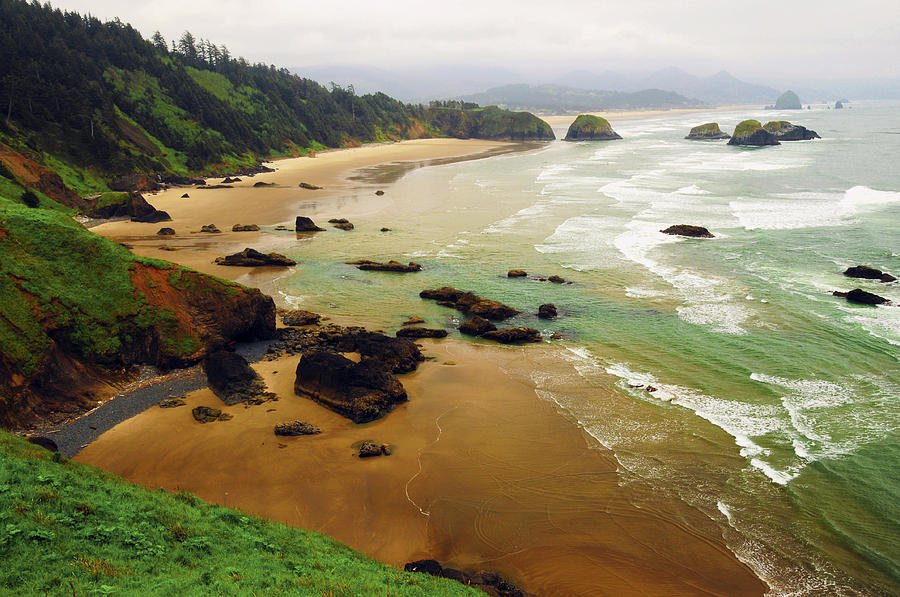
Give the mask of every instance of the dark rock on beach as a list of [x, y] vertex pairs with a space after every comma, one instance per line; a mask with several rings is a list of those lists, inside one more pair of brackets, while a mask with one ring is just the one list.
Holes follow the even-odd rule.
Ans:
[[519, 269], [512, 269], [507, 272], [507, 277], [512, 278], [527, 277], [527, 272], [523, 270]]
[[240, 232], [259, 231], [260, 227], [255, 224], [234, 224], [232, 228], [232, 232]]
[[273, 266], [286, 267], [296, 265], [296, 261], [290, 259], [283, 255], [276, 253], [272, 253], [264, 254], [252, 248], [245, 248], [243, 251], [223, 257], [219, 257], [214, 260], [217, 265], [230, 266], [253, 267], [262, 266]]
[[187, 193], [183, 193], [180, 198], [190, 198], [189, 194]]
[[772, 133], [765, 129], [759, 121], [755, 120], [745, 120], [737, 125], [731, 138], [727, 145], [748, 146], [757, 146], [778, 145], [780, 144], [776, 137]]
[[234, 186], [227, 184], [215, 184], [213, 185], [207, 185], [196, 187], [202, 189], [208, 190], [225, 189], [230, 189]]
[[496, 330], [496, 326], [491, 322], [484, 318], [476, 316], [472, 319], [461, 323], [459, 327], [460, 333], [468, 335], [477, 336], [483, 335], [484, 333]]
[[844, 276], [856, 278], [878, 280], [882, 282], [891, 282], [896, 280], [895, 277], [887, 273], [872, 267], [863, 265], [858, 265], [849, 268], [843, 272]]
[[729, 139], [730, 135], [720, 130], [718, 123], [713, 122], [693, 127], [690, 132], [685, 138], [689, 140], [716, 140]]
[[552, 319], [557, 317], [558, 313], [557, 309], [553, 303], [549, 303], [540, 305], [538, 312], [538, 317], [544, 319]]
[[707, 228], [700, 226], [681, 224], [679, 225], [673, 225], [659, 232], [666, 234], [698, 238], [714, 238]]
[[347, 231], [354, 229], [354, 225], [346, 219], [342, 218], [334, 218], [327, 221], [330, 223], [336, 228]]
[[358, 269], [369, 271], [384, 271], [404, 273], [420, 272], [422, 268], [421, 264], [410, 262], [407, 264], [403, 264], [395, 260], [391, 260], [384, 263], [367, 260], [357, 260], [355, 261], [346, 262], [347, 264], [356, 265]]
[[319, 190], [323, 188], [323, 187], [304, 182], [300, 182], [302, 183], [299, 183], [299, 187], [304, 189], [311, 190]]
[[175, 235], [175, 230], [169, 227], [163, 227], [158, 230], [157, 235], [164, 236], [171, 235]]
[[282, 316], [282, 323], [287, 326], [299, 326], [314, 325], [319, 323], [321, 316], [313, 312], [304, 310], [292, 310], [285, 312]]
[[390, 445], [371, 441], [365, 441], [358, 447], [358, 457], [361, 458], [375, 457], [384, 455], [386, 456], [391, 454], [392, 450]]
[[215, 224], [205, 225], [201, 226], [200, 233], [222, 233]]
[[396, 332], [396, 337], [411, 338], [445, 338], [449, 333], [443, 329], [432, 329], [415, 326], [409, 326], [401, 329]]
[[187, 405], [187, 403], [183, 397], [174, 397], [170, 396], [170, 397], [159, 402], [158, 405], [161, 408], [174, 408]]
[[557, 275], [551, 275], [548, 279], [549, 282], [558, 284], [562, 284], [567, 283], [565, 279]]
[[270, 186], [274, 186], [274, 183], [269, 183], [260, 181], [255, 183], [252, 186], [255, 188]]
[[243, 402], [253, 402], [265, 392], [265, 384], [244, 358], [237, 353], [225, 350], [221, 350], [210, 353], [204, 360], [203, 365], [209, 386], [218, 397], [226, 404], [231, 405]]
[[834, 291], [832, 294], [839, 297], [846, 298], [847, 301], [867, 305], [873, 305], [890, 304], [889, 300], [876, 294], [870, 293], [861, 289], [854, 289], [848, 292]]
[[770, 121], [765, 124], [763, 128], [774, 135], [775, 138], [780, 141], [793, 141], [818, 139], [822, 138], [817, 133], [802, 126], [793, 124], [787, 121]]
[[377, 190], [375, 193], [376, 196], [382, 196], [385, 194], [383, 190]]
[[499, 302], [477, 296], [473, 293], [459, 290], [451, 287], [444, 287], [437, 289], [420, 291], [420, 297], [438, 301], [440, 305], [449, 306], [462, 312], [492, 320], [501, 321], [517, 315], [520, 311]]
[[192, 415], [195, 420], [200, 423], [208, 423], [218, 421], [226, 421], [232, 418], [230, 414], [224, 413], [219, 409], [203, 406], [199, 406], [192, 409]]
[[274, 434], [278, 436], [299, 436], [319, 434], [322, 433], [320, 429], [312, 424], [299, 421], [291, 421], [293, 422], [284, 423], [274, 426]]
[[407, 395], [402, 385], [385, 363], [374, 359], [364, 359], [357, 363], [339, 354], [326, 350], [314, 350], [303, 355], [296, 369], [295, 391], [298, 395], [307, 396], [357, 423], [369, 422], [385, 415], [396, 405], [407, 400]]
[[317, 226], [309, 217], [301, 216], [297, 216], [295, 222], [295, 231], [300, 232], [323, 231], [324, 229]]
[[509, 344], [532, 343], [541, 341], [540, 332], [536, 329], [525, 327], [514, 327], [492, 331], [482, 334], [482, 338], [499, 342], [505, 344]]

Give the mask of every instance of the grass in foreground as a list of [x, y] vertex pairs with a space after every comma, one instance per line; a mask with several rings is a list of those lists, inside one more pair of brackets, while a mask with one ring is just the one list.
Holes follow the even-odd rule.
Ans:
[[0, 568], [0, 595], [304, 595], [333, 597], [367, 595], [415, 596], [426, 595], [484, 595], [455, 582], [401, 571], [376, 562], [323, 535], [252, 517], [233, 509], [207, 504], [190, 494], [148, 490], [107, 473], [59, 457], [0, 430]]

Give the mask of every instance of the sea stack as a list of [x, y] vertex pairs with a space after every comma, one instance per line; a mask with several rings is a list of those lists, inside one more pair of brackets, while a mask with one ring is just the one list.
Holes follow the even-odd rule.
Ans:
[[780, 110], [784, 109], [799, 110], [803, 108], [800, 100], [796, 93], [790, 90], [783, 93], [776, 101], [773, 109]]
[[814, 131], [800, 125], [796, 125], [786, 121], [770, 121], [765, 124], [763, 128], [774, 135], [777, 140], [782, 141], [792, 141], [818, 139], [822, 138]]
[[613, 140], [623, 138], [613, 130], [607, 120], [601, 117], [587, 114], [583, 114], [578, 116], [568, 129], [565, 141], [584, 141]]
[[760, 122], [756, 120], [745, 120], [737, 125], [731, 138], [727, 145], [752, 146], [780, 145], [780, 143], [772, 133], [763, 128]]
[[713, 122], [693, 127], [690, 132], [685, 138], [691, 140], [714, 140], [729, 139], [730, 135], [720, 130], [718, 123]]

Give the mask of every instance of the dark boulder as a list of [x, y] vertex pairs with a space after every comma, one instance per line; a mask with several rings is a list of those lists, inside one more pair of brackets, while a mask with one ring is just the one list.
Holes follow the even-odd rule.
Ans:
[[298, 436], [320, 434], [321, 430], [312, 424], [299, 421], [292, 421], [274, 426], [274, 434], [280, 436]]
[[163, 227], [158, 230], [157, 235], [164, 236], [171, 235], [175, 235], [175, 230], [169, 227]]
[[368, 271], [383, 271], [405, 273], [419, 272], [422, 268], [421, 264], [410, 262], [407, 264], [403, 264], [395, 260], [391, 260], [385, 263], [368, 260], [358, 260], [354, 261], [346, 262], [347, 264], [356, 265], [358, 269]]
[[459, 327], [460, 334], [461, 333], [474, 336], [479, 336], [487, 332], [497, 330], [496, 326], [491, 322], [484, 318], [476, 316], [472, 319], [461, 323]]
[[174, 396], [170, 396], [170, 397], [159, 402], [158, 406], [165, 409], [170, 408], [174, 408], [187, 405], [187, 403], [183, 397]]
[[430, 329], [417, 326], [409, 326], [401, 329], [396, 332], [396, 337], [411, 338], [445, 338], [449, 333], [443, 329]]
[[392, 450], [390, 445], [367, 440], [360, 444], [358, 450], [358, 457], [361, 458], [375, 457], [384, 455], [385, 456], [391, 455]]
[[558, 314], [557, 308], [552, 304], [542, 304], [539, 308], [538, 313], [538, 317], [544, 319], [549, 319], [556, 318]]
[[302, 357], [296, 369], [295, 392], [299, 395], [307, 396], [357, 423], [369, 422], [385, 415], [396, 405], [407, 400], [407, 395], [402, 385], [391, 371], [389, 366], [375, 359], [366, 359], [356, 363], [339, 354], [325, 350], [313, 350]]
[[376, 196], [382, 196], [384, 195], [384, 191], [382, 190], [377, 190], [375, 193]]
[[252, 401], [265, 392], [265, 385], [258, 375], [241, 355], [227, 350], [220, 350], [208, 354], [203, 361], [203, 367], [207, 377], [208, 384], [215, 394], [226, 404], [231, 405], [243, 402]]
[[501, 321], [517, 315], [520, 311], [499, 302], [477, 296], [471, 292], [461, 291], [451, 287], [443, 287], [438, 289], [421, 291], [419, 297], [435, 300], [445, 306], [449, 306], [465, 313], [497, 321]]
[[714, 238], [707, 228], [699, 226], [681, 224], [679, 225], [673, 225], [659, 232], [666, 234], [698, 238]]
[[302, 326], [318, 324], [321, 318], [320, 314], [304, 310], [292, 310], [285, 312], [282, 316], [282, 323], [287, 326]]
[[296, 265], [295, 261], [277, 253], [272, 253], [264, 254], [252, 248], [245, 248], [243, 251], [223, 257], [217, 257], [214, 262], [219, 265], [228, 266], [254, 267], [261, 266], [273, 266], [286, 267]]
[[491, 340], [506, 344], [515, 344], [541, 342], [540, 332], [536, 329], [524, 327], [514, 327], [492, 331], [482, 334], [482, 338]]
[[737, 125], [727, 145], [748, 146], [756, 146], [779, 145], [780, 143], [772, 133], [763, 128], [761, 123], [756, 120], [745, 120]]
[[405, 373], [413, 371], [418, 367], [418, 363], [424, 361], [424, 357], [413, 341], [405, 338], [393, 338], [377, 332], [362, 331], [362, 332], [348, 334], [343, 340], [344, 345], [351, 347], [350, 351], [359, 352], [364, 359], [373, 359], [386, 364], [395, 373]]
[[773, 134], [778, 141], [793, 141], [818, 139], [822, 138], [817, 133], [802, 126], [793, 124], [787, 121], [772, 121], [764, 124], [764, 129]]
[[507, 277], [512, 278], [525, 277], [527, 276], [527, 272], [523, 270], [519, 269], [512, 269], [507, 272]]
[[847, 301], [867, 305], [873, 305], [890, 304], [889, 300], [876, 294], [870, 293], [861, 289], [855, 289], [848, 292], [834, 291], [832, 294], [839, 297], [846, 298]]
[[181, 198], [190, 198], [190, 197], [188, 193], [183, 193], [185, 194], [181, 195]]
[[300, 232], [323, 231], [324, 229], [317, 226], [309, 217], [301, 216], [297, 216], [295, 222], [295, 231]]
[[260, 231], [260, 227], [255, 224], [248, 224], [244, 225], [240, 224], [235, 224], [232, 228], [233, 233], [234, 232]]
[[200, 233], [222, 233], [215, 224], [205, 225], [201, 226]]
[[896, 280], [895, 277], [887, 273], [872, 267], [863, 265], [859, 265], [849, 268], [843, 272], [844, 276], [856, 278], [879, 280], [882, 282], [891, 282]]
[[547, 279], [552, 283], [558, 284], [562, 284], [567, 283], [565, 279], [557, 275], [552, 275]]
[[354, 229], [354, 225], [346, 219], [342, 218], [334, 218], [327, 221], [330, 223], [336, 228], [347, 231]]
[[470, 574], [456, 569], [443, 567], [438, 561], [431, 559], [426, 559], [407, 563], [404, 567], [404, 571], [422, 573], [457, 581], [462, 584], [474, 587], [489, 595], [497, 597], [533, 597], [532, 595], [516, 587], [499, 574], [491, 571], [482, 571], [475, 574]]
[[403, 326], [414, 325], [426, 322], [423, 318], [416, 316], [412, 316], [402, 323]]
[[299, 183], [299, 187], [304, 189], [311, 190], [319, 190], [323, 188], [323, 187], [304, 182], [300, 182], [302, 183]]
[[199, 406], [192, 409], [192, 415], [195, 420], [200, 423], [206, 423], [218, 421], [226, 421], [232, 418], [230, 414], [224, 413], [219, 409], [203, 406]]

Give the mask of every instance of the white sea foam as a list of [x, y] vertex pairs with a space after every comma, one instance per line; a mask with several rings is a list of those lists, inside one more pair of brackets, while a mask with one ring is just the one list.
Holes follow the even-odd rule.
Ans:
[[721, 501], [717, 501], [717, 507], [720, 512], [725, 516], [730, 524], [732, 520], [732, 515], [730, 509], [726, 504]]
[[680, 188], [675, 192], [681, 195], [707, 195], [711, 194], [710, 192], [702, 189], [695, 184]]

